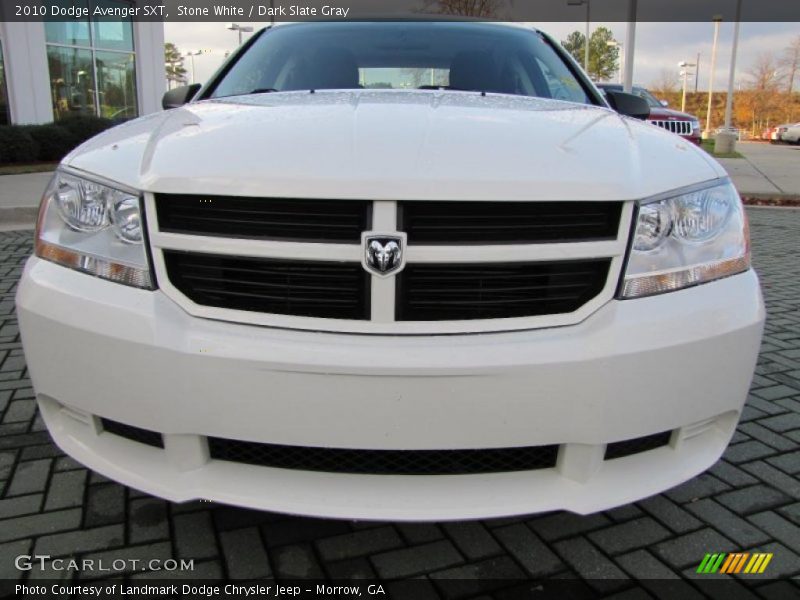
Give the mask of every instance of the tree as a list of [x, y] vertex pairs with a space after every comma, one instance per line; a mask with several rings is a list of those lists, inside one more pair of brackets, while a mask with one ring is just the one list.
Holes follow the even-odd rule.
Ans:
[[172, 42], [166, 42], [164, 48], [164, 56], [166, 71], [166, 75], [170, 89], [173, 82], [177, 84], [184, 84], [187, 80], [187, 72], [183, 65], [184, 59], [179, 49]]
[[[614, 42], [613, 32], [605, 27], [599, 27], [591, 33], [589, 44], [589, 63], [587, 71], [592, 79], [596, 81], [609, 81], [619, 69], [619, 45], [609, 45], [609, 42]], [[579, 63], [583, 64], [585, 48], [585, 35], [577, 31], [568, 34], [567, 39], [562, 41], [562, 45]]]
[[782, 58], [780, 62], [781, 66], [785, 69], [788, 79], [787, 91], [791, 95], [793, 92], [797, 74], [800, 69], [800, 35], [798, 35], [785, 50]]
[[785, 108], [783, 105], [780, 90], [784, 77], [780, 70], [778, 61], [773, 53], [765, 52], [758, 55], [750, 67], [746, 72], [748, 76], [748, 92], [742, 96], [743, 107], [749, 114], [754, 135], [766, 124], [781, 120]]
[[800, 34], [790, 44], [785, 50], [781, 62], [782, 67], [785, 69], [788, 81], [787, 89], [788, 93], [787, 103], [788, 105], [787, 117], [789, 122], [794, 122], [796, 111], [800, 106], [797, 106], [797, 100], [794, 91], [795, 83], [798, 77], [800, 69]]
[[650, 90], [660, 97], [666, 97], [675, 93], [678, 89], [679, 85], [677, 72], [672, 69], [665, 68], [660, 71], [659, 75], [650, 85]]
[[425, 8], [440, 14], [475, 17], [482, 18], [494, 18], [498, 17], [499, 8], [503, 4], [503, 0], [425, 0]]
[[763, 92], [776, 91], [784, 77], [781, 72], [779, 64], [774, 55], [769, 52], [763, 52], [756, 57], [756, 59], [747, 71], [750, 81], [751, 86], [754, 90]]
[[562, 40], [562, 45], [582, 66], [585, 56], [585, 35], [578, 31], [574, 31], [567, 36], [566, 40]]

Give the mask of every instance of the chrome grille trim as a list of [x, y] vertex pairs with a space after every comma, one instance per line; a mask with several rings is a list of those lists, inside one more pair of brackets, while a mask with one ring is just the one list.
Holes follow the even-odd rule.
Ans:
[[692, 134], [693, 130], [691, 121], [679, 120], [650, 120], [647, 122], [676, 134], [683, 136], [689, 136]]

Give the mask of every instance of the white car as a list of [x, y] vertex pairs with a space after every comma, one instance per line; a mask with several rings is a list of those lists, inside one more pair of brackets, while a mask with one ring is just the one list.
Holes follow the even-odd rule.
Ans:
[[780, 131], [780, 140], [784, 142], [796, 144], [800, 144], [800, 122], [792, 124], [782, 125]]
[[[198, 498], [280, 512], [343, 518], [414, 520], [476, 518], [562, 509], [586, 514], [634, 501], [684, 482], [714, 464], [729, 443], [745, 401], [763, 333], [764, 307], [757, 277], [751, 267], [746, 216], [736, 191], [720, 165], [696, 146], [639, 120], [649, 112], [643, 100], [614, 91], [607, 94], [615, 112], [556, 41], [528, 27], [473, 22], [295, 23], [258, 32], [187, 104], [110, 129], [67, 155], [43, 197], [35, 247], [18, 288], [17, 305], [25, 352], [42, 414], [56, 444], [85, 465], [124, 484], [179, 503]], [[197, 90], [168, 92], [165, 105], [181, 105]]]

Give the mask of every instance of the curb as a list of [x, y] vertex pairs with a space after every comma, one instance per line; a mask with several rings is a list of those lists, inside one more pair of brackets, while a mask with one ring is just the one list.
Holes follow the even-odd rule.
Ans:
[[0, 208], [0, 230], [21, 229], [32, 229], [35, 225], [38, 214], [38, 207], [14, 207], [10, 208]]
[[746, 206], [769, 207], [800, 208], [800, 196], [788, 194], [781, 195], [769, 194], [746, 194], [741, 194], [742, 201]]
[[20, 207], [0, 208], [0, 223], [22, 221], [36, 221], [38, 214], [38, 206], [34, 207]]

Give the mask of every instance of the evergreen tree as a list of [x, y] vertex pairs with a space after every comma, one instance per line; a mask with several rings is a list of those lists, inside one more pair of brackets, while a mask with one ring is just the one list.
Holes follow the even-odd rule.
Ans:
[[185, 84], [187, 80], [186, 76], [187, 72], [183, 65], [184, 58], [178, 48], [172, 42], [166, 42], [164, 48], [164, 56], [166, 71], [166, 77], [171, 89], [173, 82], [179, 85]]
[[[589, 76], [596, 81], [607, 81], [612, 79], [619, 67], [619, 46], [608, 43], [615, 41], [611, 30], [605, 27], [599, 27], [591, 33], [589, 48], [590, 52], [588, 70]], [[579, 64], [583, 65], [585, 48], [585, 35], [578, 31], [574, 31], [568, 35], [566, 40], [562, 40], [562, 45], [575, 59]]]

